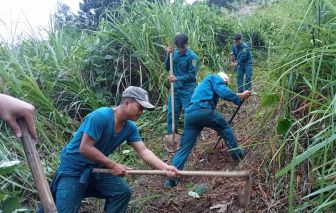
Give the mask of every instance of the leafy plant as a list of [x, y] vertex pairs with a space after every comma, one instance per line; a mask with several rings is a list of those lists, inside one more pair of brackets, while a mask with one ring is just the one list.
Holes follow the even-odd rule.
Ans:
[[197, 194], [201, 196], [202, 195], [206, 192], [206, 189], [204, 184], [200, 184], [196, 186], [195, 191]]
[[[15, 211], [18, 212], [25, 212], [29, 210], [25, 209], [19, 209], [20, 205], [20, 201], [18, 197], [18, 195], [22, 192], [20, 191], [7, 192], [0, 189], [0, 210], [5, 213], [11, 213]], [[13, 173], [15, 168], [21, 162], [19, 161], [5, 161], [0, 164], [0, 176]]]

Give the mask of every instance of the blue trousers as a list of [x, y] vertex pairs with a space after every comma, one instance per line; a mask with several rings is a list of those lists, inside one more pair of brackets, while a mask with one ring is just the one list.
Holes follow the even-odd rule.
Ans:
[[[207, 108], [201, 108], [198, 110], [194, 110], [191, 112], [187, 112], [185, 117], [184, 124], [184, 131], [182, 137], [181, 136], [180, 148], [174, 157], [172, 164], [174, 166], [179, 170], [183, 170], [185, 162], [193, 147], [199, 134], [205, 126], [206, 127], [210, 128], [220, 133], [222, 137], [223, 137], [228, 148], [231, 149], [239, 147], [236, 141], [233, 133], [228, 122], [219, 113]], [[242, 149], [237, 149], [229, 151], [231, 156], [235, 160], [237, 160], [241, 157], [243, 157], [244, 153]], [[180, 181], [176, 178], [174, 179], [169, 179], [171, 180]]]
[[[237, 78], [238, 92], [241, 93], [245, 90], [249, 90], [251, 88], [252, 84], [251, 85], [253, 71], [252, 68], [252, 64], [248, 64], [248, 65], [241, 66], [241, 64], [238, 68], [237, 73]], [[245, 73], [245, 84], [243, 88], [243, 83], [244, 75]]]
[[[114, 176], [111, 174], [100, 174], [98, 179], [92, 176], [91, 175], [86, 183], [79, 183], [80, 177], [74, 176], [64, 176], [60, 177], [57, 187], [55, 202], [58, 213], [77, 213], [80, 207], [82, 199], [88, 197], [94, 197], [98, 198], [105, 199], [105, 205], [104, 210], [108, 213], [119, 213], [126, 212], [129, 201], [131, 197], [131, 190], [123, 178]], [[41, 205], [37, 213], [44, 213], [42, 206]]]
[[[182, 88], [174, 88], [174, 110], [175, 116], [174, 114], [175, 120], [175, 132], [177, 131], [178, 121], [183, 107], [185, 111], [189, 106], [190, 101], [195, 88], [194, 86], [188, 86], [190, 87]], [[171, 96], [169, 97], [168, 108], [167, 116], [168, 130], [168, 134], [171, 134], [172, 132], [172, 115], [171, 100]]]

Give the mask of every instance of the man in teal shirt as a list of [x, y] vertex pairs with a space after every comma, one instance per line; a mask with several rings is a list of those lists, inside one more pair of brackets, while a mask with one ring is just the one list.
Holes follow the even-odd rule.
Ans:
[[[52, 194], [56, 204], [57, 211], [60, 213], [75, 213], [79, 210], [82, 199], [86, 197], [93, 197], [105, 199], [105, 206], [104, 211], [108, 213], [121, 213], [126, 211], [131, 195], [131, 189], [123, 178], [131, 168], [111, 160], [108, 156], [126, 140], [147, 164], [162, 170], [167, 170], [167, 177], [176, 177], [179, 171], [174, 167], [168, 165], [155, 156], [153, 152], [147, 149], [140, 136], [138, 129], [134, 123], [142, 114], [144, 109], [153, 110], [154, 106], [149, 103], [147, 92], [141, 88], [130, 86], [123, 92], [121, 104], [115, 108], [102, 107], [92, 112], [86, 119], [68, 145], [63, 148], [60, 158], [61, 162], [57, 172], [50, 186]], [[92, 168], [110, 168], [111, 174], [92, 173]], [[42, 205], [37, 213], [43, 213]]]
[[[175, 37], [174, 42], [177, 48], [175, 51], [170, 44], [167, 48], [167, 54], [165, 64], [165, 68], [168, 72], [170, 70], [170, 66], [169, 59], [170, 53], [173, 53], [173, 75], [170, 75], [169, 78], [170, 82], [174, 82], [174, 102], [175, 124], [175, 131], [177, 130], [178, 122], [179, 117], [183, 107], [185, 111], [188, 107], [193, 93], [196, 85], [196, 76], [198, 68], [199, 60], [197, 55], [188, 48], [189, 44], [188, 37], [184, 34], [177, 34]], [[167, 116], [168, 122], [168, 134], [172, 134], [172, 123], [171, 96], [169, 99]]]
[[[229, 80], [226, 74], [221, 72], [220, 73], [207, 76], [199, 85], [193, 93], [190, 105], [186, 111], [184, 123], [184, 131], [181, 139], [179, 151], [175, 155], [171, 164], [180, 170], [184, 169], [184, 165], [196, 141], [199, 134], [205, 126], [206, 127], [216, 130], [224, 139], [227, 146], [230, 150], [230, 154], [233, 160], [238, 160], [244, 156], [244, 152], [238, 145], [229, 124], [222, 115], [215, 111], [219, 98], [233, 102], [239, 106], [243, 103], [241, 99], [246, 99], [250, 97], [252, 91], [245, 91], [242, 93], [235, 93], [226, 87]], [[177, 185], [178, 178], [167, 178], [165, 185], [173, 187]]]
[[[252, 68], [253, 59], [249, 47], [246, 43], [242, 42], [242, 38], [241, 34], [235, 34], [234, 39], [233, 51], [231, 56], [231, 60], [237, 62], [231, 62], [231, 66], [238, 66], [237, 74], [237, 78], [238, 92], [241, 93], [245, 90], [250, 90], [252, 83], [251, 85], [253, 71]], [[245, 73], [245, 84], [243, 88], [243, 83], [244, 75]]]

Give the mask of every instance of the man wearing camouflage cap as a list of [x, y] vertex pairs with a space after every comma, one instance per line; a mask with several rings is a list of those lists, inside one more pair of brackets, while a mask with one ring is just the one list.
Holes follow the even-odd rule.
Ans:
[[[68, 145], [63, 148], [60, 158], [61, 163], [55, 176], [50, 186], [52, 194], [56, 204], [56, 207], [59, 213], [73, 213], [78, 212], [82, 199], [86, 197], [93, 197], [105, 199], [105, 212], [125, 212], [127, 208], [131, 195], [131, 189], [122, 177], [127, 176], [127, 172], [132, 169], [124, 165], [117, 163], [107, 157], [126, 140], [147, 164], [161, 170], [167, 170], [167, 177], [173, 178], [178, 175], [178, 171], [175, 167], [168, 165], [162, 161], [151, 151], [147, 149], [141, 138], [137, 126], [131, 121], [136, 121], [143, 113], [143, 109], [154, 110], [154, 106], [148, 102], [148, 95], [146, 91], [138, 87], [130, 86], [123, 92], [121, 102], [119, 106], [115, 108], [102, 107], [92, 112], [86, 119]], [[111, 174], [92, 173], [92, 168], [107, 168], [111, 169]], [[38, 212], [43, 212], [42, 205]]]

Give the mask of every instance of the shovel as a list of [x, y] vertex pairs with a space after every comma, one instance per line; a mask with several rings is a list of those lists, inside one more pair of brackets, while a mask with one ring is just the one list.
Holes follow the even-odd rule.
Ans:
[[[164, 142], [164, 146], [168, 152], [172, 153], [178, 151], [180, 147], [179, 145], [180, 143], [181, 135], [176, 133], [175, 132], [175, 120], [174, 115], [175, 117], [174, 108], [174, 82], [171, 82], [171, 101], [172, 119], [172, 134], [169, 134], [165, 135]], [[174, 54], [170, 53], [170, 75], [173, 75], [173, 55]]]
[[[245, 183], [244, 188], [238, 195], [238, 201], [240, 205], [244, 208], [246, 208], [250, 200], [251, 193], [252, 187], [252, 181], [251, 172], [249, 171], [179, 171], [181, 177], [182, 176], [190, 176], [211, 177], [242, 177], [246, 178], [246, 182]], [[161, 170], [130, 170], [126, 172], [130, 175], [160, 175], [165, 176], [167, 175], [167, 171]], [[102, 169], [94, 168], [92, 172], [95, 173], [111, 173], [111, 169]]]

